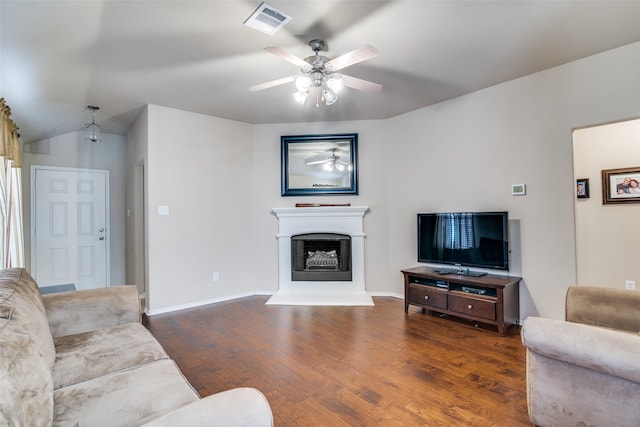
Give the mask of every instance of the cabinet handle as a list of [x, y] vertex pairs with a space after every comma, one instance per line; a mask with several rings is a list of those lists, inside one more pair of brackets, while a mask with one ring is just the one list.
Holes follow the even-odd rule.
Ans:
[[423, 297], [425, 298], [423, 299], [428, 300], [429, 298], [429, 296], [427, 295]]
[[474, 308], [473, 307], [470, 303], [467, 308], [470, 310]]

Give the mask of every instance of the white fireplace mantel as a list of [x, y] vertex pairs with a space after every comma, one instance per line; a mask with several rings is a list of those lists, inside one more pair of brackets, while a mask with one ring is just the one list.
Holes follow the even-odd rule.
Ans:
[[[278, 219], [279, 227], [277, 237], [278, 241], [279, 285], [277, 292], [267, 301], [269, 305], [374, 305], [372, 299], [365, 290], [364, 241], [364, 216], [369, 206], [322, 206], [320, 207], [278, 208], [271, 209]], [[352, 281], [293, 281], [291, 277], [291, 236], [307, 233], [335, 233], [349, 235], [351, 239]]]

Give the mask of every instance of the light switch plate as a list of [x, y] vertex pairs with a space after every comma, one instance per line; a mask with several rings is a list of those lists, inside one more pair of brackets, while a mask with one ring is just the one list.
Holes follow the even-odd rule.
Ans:
[[164, 205], [160, 205], [159, 207], [158, 205], [158, 215], [162, 216], [166, 216], [169, 215], [169, 206]]

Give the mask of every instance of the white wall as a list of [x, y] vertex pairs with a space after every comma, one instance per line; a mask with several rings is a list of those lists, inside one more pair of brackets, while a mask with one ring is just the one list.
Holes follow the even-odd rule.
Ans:
[[[251, 259], [262, 255], [253, 251], [252, 200], [253, 195], [251, 167], [252, 163], [251, 126], [243, 123], [151, 105], [148, 108], [148, 141], [146, 166], [148, 213], [147, 229], [148, 270], [147, 307], [151, 313], [168, 307], [187, 306], [195, 302], [210, 301], [225, 295], [241, 295], [261, 288], [261, 283], [257, 283]], [[169, 206], [169, 216], [158, 216], [158, 206]], [[219, 272], [220, 281], [213, 283], [213, 272]]]
[[103, 134], [101, 143], [96, 144], [87, 142], [83, 132], [74, 132], [25, 145], [23, 157], [23, 196], [26, 268], [30, 270], [31, 236], [30, 232], [31, 226], [31, 193], [30, 170], [32, 165], [109, 170], [110, 205], [110, 228], [108, 237], [110, 238], [110, 283], [120, 285], [126, 283], [125, 278], [125, 163], [126, 140], [124, 136], [111, 134]]
[[589, 199], [576, 199], [575, 206], [577, 254], [577, 280], [579, 284], [602, 286], [623, 289], [626, 280], [633, 280], [640, 286], [640, 272], [638, 258], [640, 251], [640, 203], [603, 205], [601, 170], [634, 167], [640, 167], [640, 120], [634, 120], [576, 130], [573, 137], [575, 179], [589, 178], [590, 195]]
[[[146, 172], [148, 137], [148, 108], [144, 108], [131, 128], [127, 131], [127, 142], [126, 165], [127, 174], [126, 179], [126, 206], [127, 210], [126, 237], [127, 246], [126, 251], [126, 284], [136, 286], [140, 295], [146, 295], [146, 280], [147, 272], [146, 255], [147, 251], [145, 209], [146, 204], [144, 187], [147, 180], [145, 176]], [[145, 298], [145, 305], [149, 300]]]
[[[351, 122], [261, 125], [254, 126], [158, 107], [150, 107], [148, 156], [150, 277], [152, 308], [161, 309], [249, 292], [274, 291], [277, 285], [276, 240], [277, 222], [270, 209], [275, 206], [292, 206], [299, 201], [370, 205], [371, 212], [365, 216], [367, 290], [374, 293], [402, 295], [401, 269], [415, 265], [415, 214], [419, 211], [508, 209], [516, 237], [512, 255], [512, 274], [522, 275], [521, 298], [521, 318], [535, 314], [563, 319], [565, 289], [576, 281], [574, 218], [574, 183], [571, 129], [640, 115], [640, 42], [604, 53], [387, 120]], [[285, 198], [280, 196], [280, 135], [332, 133], [357, 132], [359, 136], [360, 196]], [[511, 197], [511, 184], [526, 183], [527, 196]], [[169, 218], [155, 215], [159, 203], [171, 206]], [[211, 272], [220, 270], [222, 281], [215, 287], [211, 281]], [[244, 254], [254, 252], [258, 258], [247, 265]]]

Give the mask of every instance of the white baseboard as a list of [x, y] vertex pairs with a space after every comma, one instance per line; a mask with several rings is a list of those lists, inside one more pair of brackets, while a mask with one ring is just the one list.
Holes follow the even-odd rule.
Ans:
[[[250, 292], [232, 295], [189, 303], [168, 307], [156, 309], [152, 309], [145, 308], [144, 311], [147, 316], [162, 314], [187, 309], [222, 302], [229, 301], [250, 296], [263, 295], [270, 296], [274, 295], [275, 291], [256, 291], [254, 292]], [[366, 292], [370, 296], [392, 297], [394, 298], [403, 299], [405, 295], [391, 292]]]
[[174, 306], [155, 309], [150, 309], [145, 307], [144, 311], [147, 316], [150, 316], [167, 313], [186, 309], [198, 307], [211, 304], [233, 300], [250, 296], [261, 295], [273, 295], [273, 292], [265, 291], [257, 291], [251, 292], [231, 295], [212, 299], [198, 301]]
[[387, 297], [391, 297], [400, 299], [404, 299], [404, 294], [402, 294], [391, 292], [368, 292], [369, 295], [373, 297], [374, 296]]

